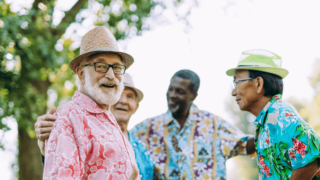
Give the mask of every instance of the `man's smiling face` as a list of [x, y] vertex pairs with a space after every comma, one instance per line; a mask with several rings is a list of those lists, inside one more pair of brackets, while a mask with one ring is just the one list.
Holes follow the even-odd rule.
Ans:
[[126, 87], [123, 92], [118, 102], [111, 107], [111, 111], [115, 118], [118, 122], [128, 122], [133, 114], [135, 113], [139, 106], [138, 102], [137, 101], [137, 96], [133, 89]]
[[[123, 81], [123, 75], [119, 75], [115, 74], [112, 68], [109, 68], [107, 72], [104, 73], [96, 72], [93, 64], [92, 66], [88, 66], [84, 67], [83, 77], [81, 81], [84, 85], [84, 88], [86, 92], [93, 100], [99, 104], [111, 105], [116, 103], [119, 99], [124, 88]], [[89, 57], [89, 58], [85, 64], [89, 64], [95, 62], [99, 62], [106, 63], [111, 65], [122, 64], [120, 57], [116, 54], [112, 53], [101, 53]]]
[[196, 94], [193, 94], [190, 90], [190, 88], [191, 80], [187, 79], [184, 79], [179, 77], [173, 76], [170, 83], [169, 87], [167, 91], [167, 97], [168, 109], [173, 113], [171, 114], [175, 117], [181, 116], [181, 114], [187, 111], [190, 106], [192, 102], [196, 97]]

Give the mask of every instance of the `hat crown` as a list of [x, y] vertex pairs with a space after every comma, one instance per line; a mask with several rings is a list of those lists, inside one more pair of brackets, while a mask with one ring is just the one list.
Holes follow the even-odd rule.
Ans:
[[257, 49], [252, 49], [254, 50], [249, 50], [242, 52], [238, 65], [238, 67], [270, 67], [281, 68], [282, 61], [281, 57], [276, 54], [265, 50]]
[[135, 87], [133, 81], [132, 77], [127, 73], [125, 73], [124, 76], [124, 85], [127, 86]]
[[109, 47], [114, 49], [115, 50], [119, 50], [119, 48], [116, 40], [112, 33], [105, 27], [101, 26], [97, 27], [96, 27], [91, 30], [84, 35], [81, 41], [80, 51], [80, 55], [85, 53], [93, 49], [103, 47]]

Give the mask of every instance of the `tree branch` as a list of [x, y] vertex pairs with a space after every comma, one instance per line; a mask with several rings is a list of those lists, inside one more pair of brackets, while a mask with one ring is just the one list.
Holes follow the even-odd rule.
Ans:
[[[35, 0], [33, 4], [32, 9], [33, 10], [36, 12], [39, 10], [38, 4], [42, 1], [40, 0]], [[32, 21], [35, 22], [37, 17], [37, 13], [34, 13], [31, 18]]]
[[54, 36], [56, 36], [61, 37], [62, 35], [65, 31], [68, 26], [74, 21], [76, 16], [80, 10], [84, 7], [87, 1], [88, 0], [78, 0], [78, 2], [67, 12], [66, 12], [64, 17], [61, 21], [61, 22], [52, 32]]

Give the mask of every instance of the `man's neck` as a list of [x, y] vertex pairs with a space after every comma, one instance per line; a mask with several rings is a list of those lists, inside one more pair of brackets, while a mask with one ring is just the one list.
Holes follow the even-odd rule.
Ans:
[[259, 98], [259, 101], [256, 102], [249, 111], [251, 113], [257, 117], [262, 110], [270, 100], [272, 97], [261, 96], [263, 97]]
[[128, 128], [128, 122], [125, 122], [117, 121], [120, 128], [123, 133], [128, 140], [129, 140], [127, 126]]
[[189, 113], [189, 108], [182, 113], [176, 114], [172, 116], [177, 120], [180, 125], [180, 129], [182, 129], [188, 117]]

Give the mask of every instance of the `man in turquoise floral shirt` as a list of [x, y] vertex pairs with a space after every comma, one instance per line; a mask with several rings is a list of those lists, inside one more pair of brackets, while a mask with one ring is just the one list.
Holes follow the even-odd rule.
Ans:
[[290, 104], [282, 101], [283, 83], [282, 79], [286, 77], [289, 72], [281, 67], [282, 60], [281, 57], [271, 52], [263, 50], [249, 50], [243, 52], [237, 67], [227, 71], [227, 75], [234, 76], [234, 88], [231, 95], [235, 97], [237, 102], [241, 110], [248, 111], [257, 117], [254, 123], [256, 127], [255, 147], [256, 147], [259, 170], [259, 179], [277, 180], [279, 179], [304, 180], [317, 179], [318, 175], [319, 165], [318, 161], [320, 153], [320, 137], [301, 117], [294, 107]]
[[139, 139], [146, 145], [151, 157], [154, 161], [156, 169], [154, 173], [157, 179], [180, 180], [191, 180], [195, 179], [204, 180], [221, 180], [226, 179], [226, 160], [236, 155], [246, 155], [254, 152], [254, 137], [250, 138], [244, 134], [236, 127], [216, 115], [206, 111], [200, 110], [193, 103], [197, 95], [200, 84], [200, 80], [197, 74], [189, 70], [180, 70], [173, 75], [167, 93], [168, 112], [155, 117], [150, 118], [135, 126], [130, 133]]

